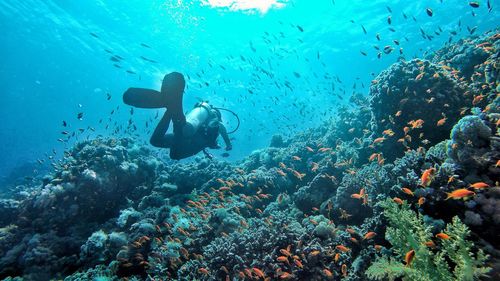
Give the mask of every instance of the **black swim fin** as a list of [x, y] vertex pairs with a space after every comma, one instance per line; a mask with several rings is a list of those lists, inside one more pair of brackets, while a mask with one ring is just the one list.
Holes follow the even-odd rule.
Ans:
[[167, 96], [158, 91], [150, 89], [138, 88], [129, 88], [123, 95], [123, 100], [125, 104], [140, 108], [165, 108], [167, 104]]
[[165, 76], [162, 83], [161, 92], [156, 90], [141, 88], [129, 88], [123, 95], [123, 100], [125, 104], [141, 108], [167, 108], [173, 116], [183, 115], [182, 102], [183, 94], [185, 86], [185, 81], [183, 75], [177, 72], [173, 72], [166, 75]]

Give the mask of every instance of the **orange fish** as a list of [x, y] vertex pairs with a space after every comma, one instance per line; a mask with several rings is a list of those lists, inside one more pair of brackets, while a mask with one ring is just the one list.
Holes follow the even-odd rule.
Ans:
[[420, 197], [418, 200], [418, 203], [416, 203], [420, 206], [424, 204], [425, 202], [425, 198], [424, 197]]
[[303, 268], [303, 265], [300, 260], [296, 259], [294, 259], [294, 262], [297, 267], [302, 268]]
[[256, 276], [261, 278], [265, 278], [265, 275], [263, 271], [258, 268], [254, 267], [252, 269]]
[[479, 103], [483, 100], [485, 96], [481, 94], [476, 96], [475, 96], [472, 102], [473, 105], [475, 105]]
[[284, 173], [281, 169], [277, 169], [277, 172], [280, 176], [285, 177], [286, 177], [286, 173]]
[[300, 180], [302, 180], [305, 175], [306, 175], [305, 173], [301, 173], [295, 170], [293, 170], [293, 172], [294, 176], [298, 178]]
[[366, 189], [362, 188], [359, 193], [359, 195], [364, 196], [365, 194], [365, 190]]
[[477, 182], [475, 183], [470, 185], [472, 188], [477, 189], [487, 188], [490, 187], [489, 185], [483, 182]]
[[396, 112], [395, 115], [397, 117], [401, 116], [402, 112], [401, 110], [400, 110]]
[[375, 250], [377, 251], [381, 251], [382, 250], [382, 246], [377, 244], [375, 245], [374, 246]]
[[410, 265], [413, 260], [415, 255], [415, 251], [413, 250], [408, 251], [405, 255], [405, 260], [406, 266], [410, 266]]
[[319, 166], [319, 165], [318, 163], [312, 162], [311, 172], [312, 170], [312, 172], [316, 172], [318, 170]]
[[352, 235], [355, 235], [356, 233], [356, 231], [354, 229], [350, 228], [346, 228], [346, 231]]
[[369, 232], [365, 234], [363, 240], [367, 240], [371, 239], [376, 236], [376, 233], [374, 232]]
[[441, 118], [443, 119], [438, 120], [436, 124], [437, 126], [441, 126], [444, 125], [447, 119], [446, 117]]
[[380, 138], [376, 138], [373, 142], [373, 144], [381, 143], [387, 139], [384, 137], [378, 137]]
[[426, 241], [428, 242], [424, 242], [423, 245], [424, 245], [431, 248], [435, 248], [436, 245], [435, 244], [433, 241]]
[[423, 123], [424, 125], [424, 120], [420, 119], [416, 120], [412, 120], [407, 123], [411, 126], [412, 129], [421, 128], [422, 128]]
[[302, 159], [298, 156], [292, 156], [293, 160], [297, 161], [301, 161]]
[[291, 256], [291, 254], [289, 250], [285, 249], [280, 249], [280, 251], [283, 255], [287, 256]]
[[442, 233], [439, 233], [435, 235], [436, 237], [441, 239], [446, 240], [450, 239], [450, 236], [446, 234], [441, 232]]
[[339, 258], [340, 258], [340, 254], [338, 253], [336, 253], [334, 257], [334, 261], [337, 262], [338, 262]]
[[403, 192], [411, 196], [414, 196], [413, 192], [408, 188], [404, 187], [402, 189]]
[[285, 256], [279, 256], [277, 259], [277, 261], [282, 262], [289, 264], [289, 261], [287, 257]]
[[333, 273], [329, 270], [325, 268], [324, 270], [323, 268], [323, 273], [327, 278], [331, 278], [333, 277]]
[[316, 256], [320, 254], [320, 251], [318, 250], [314, 250], [310, 252], [311, 257], [312, 256]]
[[197, 271], [200, 273], [204, 274], [205, 275], [209, 275], [209, 271], [208, 270], [204, 268], [201, 268]]
[[343, 252], [347, 252], [351, 250], [349, 248], [342, 245], [338, 245], [337, 244], [336, 249]]
[[401, 205], [403, 204], [403, 200], [397, 197], [394, 197], [393, 199], [393, 203], [394, 202]]
[[352, 194], [351, 197], [352, 198], [357, 199], [361, 199], [364, 197], [360, 194], [354, 193], [356, 194]]
[[347, 277], [347, 266], [346, 264], [342, 264], [341, 269], [341, 270], [343, 277]]
[[465, 189], [457, 189], [450, 193], [447, 193], [447, 198], [444, 200], [447, 200], [451, 198], [456, 199], [460, 199], [475, 195], [476, 194], [472, 191]]
[[314, 151], [311, 147], [307, 146], [306, 145], [306, 149], [310, 152], [314, 152]]
[[294, 275], [287, 272], [283, 272], [279, 275], [281, 280], [288, 280], [294, 277]]
[[373, 153], [369, 158], [369, 160], [370, 162], [374, 160], [374, 159], [378, 157], [379, 154], [377, 153]]
[[406, 135], [410, 130], [410, 128], [408, 127], [404, 127], [403, 130], [405, 134]]
[[435, 168], [428, 168], [430, 169], [426, 169], [422, 174], [421, 179], [421, 185], [425, 187], [429, 186], [432, 181], [433, 178], [436, 170]]
[[391, 129], [387, 129], [383, 131], [382, 134], [384, 135], [393, 136], [395, 134], [393, 130]]

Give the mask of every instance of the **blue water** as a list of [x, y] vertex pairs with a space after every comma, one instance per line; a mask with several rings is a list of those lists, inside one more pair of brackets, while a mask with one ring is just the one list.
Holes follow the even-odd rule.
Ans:
[[[138, 131], [125, 130], [131, 117], [130, 109], [122, 103], [121, 94], [129, 87], [142, 87], [159, 89], [163, 75], [171, 71], [178, 71], [190, 77], [184, 101], [185, 110], [189, 110], [198, 97], [239, 113], [242, 123], [240, 129], [233, 135], [233, 149], [229, 161], [239, 160], [254, 150], [267, 146], [273, 134], [290, 136], [334, 117], [338, 106], [351, 106], [349, 99], [353, 92], [368, 95], [370, 82], [379, 72], [398, 60], [400, 46], [405, 58], [422, 57], [426, 52], [440, 48], [449, 40], [451, 31], [456, 31], [453, 42], [469, 34], [468, 28], [477, 27], [476, 34], [496, 28], [499, 22], [498, 1], [491, 1], [492, 11], [487, 11], [487, 1], [480, 1], [482, 7], [474, 9], [465, 0], [397, 1], [298, 0], [294, 1], [169, 1], [119, 0], [97, 1], [1, 0], [0, 5], [0, 24], [2, 33], [0, 75], [1, 100], [0, 107], [0, 177], [6, 177], [17, 169], [40, 170], [50, 162], [47, 155], [54, 155], [54, 161], [75, 141], [98, 136], [134, 136], [147, 142], [158, 110], [136, 109], [132, 117]], [[373, 45], [383, 47], [389, 44], [397, 49], [379, 59]], [[117, 69], [106, 50], [125, 58]], [[59, 138], [66, 139], [62, 132], [79, 132], [67, 142], [58, 142]], [[235, 119], [230, 115], [224, 115], [230, 131], [236, 124]], [[422, 38], [420, 28], [433, 37], [432, 41]], [[430, 18], [426, 12], [428, 7], [434, 11]], [[389, 26], [386, 19], [390, 14], [393, 23]], [[43, 159], [44, 165], [37, 164], [37, 159]], [[223, 151], [213, 151], [218, 158]], [[84, 113], [80, 121], [77, 117], [78, 113]], [[396, 38], [402, 46], [392, 43]], [[124, 127], [115, 134], [117, 126]], [[378, 32], [382, 41], [375, 39]], [[157, 62], [146, 61], [141, 56]], [[149, 129], [144, 125], [149, 120]], [[403, 12], [409, 17], [405, 21]]]

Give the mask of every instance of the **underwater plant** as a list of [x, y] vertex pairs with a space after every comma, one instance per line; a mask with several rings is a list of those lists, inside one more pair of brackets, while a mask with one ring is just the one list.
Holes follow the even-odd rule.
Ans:
[[[439, 241], [433, 242], [432, 226], [424, 222], [423, 216], [411, 210], [409, 205], [404, 203], [400, 205], [388, 199], [380, 203], [384, 210], [384, 215], [389, 223], [385, 237], [392, 245], [397, 258], [384, 256], [378, 258], [365, 272], [368, 277], [375, 280], [394, 280], [400, 276], [405, 280], [475, 280], [486, 275], [491, 269], [485, 266], [488, 256], [480, 249], [473, 253], [474, 243], [467, 239], [470, 233], [466, 225], [462, 223], [458, 217], [454, 217], [451, 223], [447, 224], [446, 229], [435, 236]], [[401, 258], [405, 260], [406, 265], [401, 262]]]

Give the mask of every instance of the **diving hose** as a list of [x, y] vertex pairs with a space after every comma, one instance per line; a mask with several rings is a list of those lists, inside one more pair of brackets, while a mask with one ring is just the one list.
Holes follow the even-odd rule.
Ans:
[[214, 109], [226, 111], [232, 114], [236, 117], [238, 125], [237, 123], [237, 125], [235, 129], [230, 132], [227, 132], [227, 134], [231, 134], [235, 132], [239, 129], [240, 124], [240, 120], [237, 114], [231, 110], [223, 108], [217, 107], [213, 107]]

